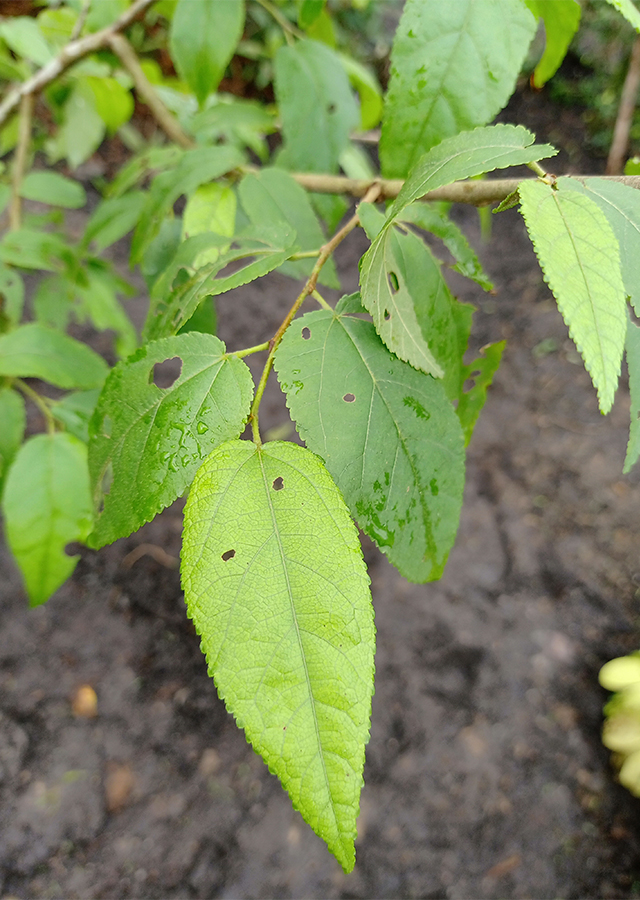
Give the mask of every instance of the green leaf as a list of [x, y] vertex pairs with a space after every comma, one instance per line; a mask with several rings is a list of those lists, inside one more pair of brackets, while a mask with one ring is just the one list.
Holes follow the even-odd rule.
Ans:
[[0, 260], [7, 265], [28, 269], [42, 269], [48, 271], [55, 271], [62, 268], [62, 263], [70, 260], [72, 254], [70, 248], [63, 238], [56, 234], [23, 228], [15, 231], [10, 231], [5, 234], [0, 243]]
[[414, 202], [404, 209], [398, 218], [400, 221], [413, 224], [424, 230], [433, 234], [442, 240], [444, 244], [457, 261], [452, 269], [478, 283], [485, 291], [493, 290], [493, 284], [484, 271], [475, 252], [470, 246], [465, 236], [459, 228], [446, 214], [430, 204], [419, 202]]
[[[189, 239], [181, 244], [173, 261], [153, 286], [150, 307], [143, 333], [144, 339], [153, 340], [176, 333], [191, 317], [204, 298], [216, 296], [248, 283], [272, 271], [282, 265], [294, 249], [286, 244], [296, 235], [274, 232], [274, 237], [269, 241], [264, 228], [264, 240], [239, 240], [239, 247], [221, 255], [213, 262], [194, 271], [192, 267], [193, 260], [209, 245], [229, 240], [225, 237], [211, 233], [199, 235]], [[252, 258], [250, 262], [228, 275], [216, 277], [230, 263]]]
[[217, 95], [215, 104], [206, 108], [195, 115], [189, 125], [190, 132], [197, 136], [200, 143], [214, 144], [221, 143], [231, 144], [240, 148], [248, 147], [265, 163], [268, 156], [268, 148], [264, 137], [276, 131], [276, 123], [273, 109], [253, 101], [236, 98], [231, 95]]
[[81, 184], [52, 171], [32, 171], [27, 174], [20, 187], [20, 196], [27, 199], [65, 208], [75, 209], [83, 207], [86, 203], [86, 193]]
[[360, 126], [363, 131], [367, 131], [376, 127], [380, 121], [382, 115], [383, 105], [382, 90], [376, 77], [371, 70], [352, 58], [344, 54], [339, 55], [352, 87], [358, 92], [360, 103]]
[[188, 151], [183, 155], [175, 169], [162, 173], [155, 178], [149, 191], [147, 203], [143, 210], [132, 240], [131, 259], [132, 263], [140, 261], [144, 250], [158, 232], [163, 218], [172, 208], [177, 199], [183, 194], [190, 195], [201, 185], [214, 180], [242, 163], [242, 156], [234, 148], [218, 147], [204, 147]]
[[175, 145], [146, 148], [140, 153], [132, 157], [120, 170], [111, 183], [105, 187], [105, 197], [109, 198], [120, 197], [133, 188], [150, 173], [159, 173], [176, 167], [185, 154], [185, 150]]
[[538, 180], [520, 183], [519, 191], [523, 216], [546, 280], [554, 295], [572, 338], [583, 357], [587, 369], [597, 390], [601, 411], [606, 414], [611, 408], [618, 381], [627, 325], [626, 296], [620, 270], [620, 254], [615, 234], [601, 209], [588, 197], [562, 187], [555, 190]]
[[13, 269], [1, 263], [0, 264], [0, 321], [4, 315], [12, 326], [17, 325], [22, 316], [24, 300], [24, 284], [19, 274]]
[[87, 466], [86, 446], [70, 434], [56, 433], [38, 435], [28, 440], [18, 452], [8, 473], [3, 500], [6, 533], [9, 546], [22, 572], [31, 606], [36, 606], [46, 601], [71, 574], [80, 556], [70, 556], [65, 553], [65, 547], [69, 542], [84, 541], [91, 527], [91, 507]]
[[629, 320], [627, 325], [626, 344], [626, 357], [629, 374], [629, 382], [631, 399], [630, 420], [630, 432], [624, 464], [623, 473], [627, 474], [635, 464], [640, 456], [640, 326]]
[[280, 109], [285, 147], [279, 158], [279, 164], [287, 168], [300, 171], [337, 172], [340, 154], [348, 144], [350, 132], [359, 125], [360, 117], [340, 56], [328, 46], [312, 40], [301, 40], [293, 46], [281, 46], [275, 57], [274, 66], [276, 97]]
[[[231, 187], [215, 183], [200, 186], [187, 200], [183, 216], [182, 229], [182, 239], [211, 232], [232, 238], [235, 233], [236, 213], [237, 202], [235, 193]], [[201, 252], [193, 261], [194, 268], [214, 262], [222, 252], [228, 251], [231, 239], [226, 244], [215, 246]]]
[[54, 162], [63, 158], [67, 159], [72, 169], [76, 168], [88, 159], [95, 151], [103, 140], [105, 132], [105, 125], [97, 110], [95, 96], [85, 77], [77, 80], [74, 88], [64, 106], [64, 120], [57, 133], [46, 146], [50, 159]]
[[536, 21], [520, 0], [458, 0], [446, 3], [407, 0], [394, 41], [391, 57], [391, 76], [384, 106], [380, 154], [382, 173], [386, 178], [405, 177], [423, 153], [447, 137], [488, 122], [503, 108], [512, 93], [530, 43], [536, 31]]
[[625, 164], [624, 171], [624, 175], [640, 175], [640, 157], [635, 156], [630, 158], [629, 158]]
[[638, 276], [638, 261], [640, 257], [640, 191], [623, 184], [598, 178], [590, 178], [584, 182], [574, 178], [563, 178], [558, 181], [563, 190], [574, 190], [588, 197], [598, 205], [607, 218], [613, 230], [619, 245], [623, 279], [626, 291], [637, 314], [640, 315], [640, 280]]
[[[248, 367], [239, 359], [226, 354], [224, 344], [213, 336], [193, 332], [147, 344], [113, 369], [105, 385], [90, 425], [89, 464], [95, 507], [104, 499], [104, 510], [98, 517], [90, 541], [91, 546], [100, 547], [134, 531], [171, 503], [186, 490], [206, 455], [219, 444], [240, 434], [246, 421], [253, 392], [253, 381]], [[153, 382], [155, 365], [174, 358], [181, 360], [180, 375], [169, 388], [160, 388]]]
[[82, 240], [82, 246], [86, 247], [93, 241], [97, 251], [101, 252], [126, 235], [133, 229], [138, 221], [146, 201], [146, 193], [142, 191], [133, 191], [122, 196], [108, 198], [101, 201], [94, 211], [86, 225], [85, 233]]
[[97, 31], [113, 23], [128, 7], [128, 0], [99, 0], [99, 2], [92, 4], [89, 8], [87, 19], [87, 30], [92, 31]]
[[640, 12], [632, 2], [632, 0], [607, 0], [633, 27], [636, 31], [640, 33]]
[[377, 544], [404, 576], [416, 583], [440, 578], [457, 531], [464, 483], [464, 448], [461, 427], [442, 384], [395, 358], [381, 343], [369, 321], [319, 310], [301, 317], [288, 330], [276, 355], [275, 365], [290, 411], [306, 444], [323, 458], [359, 525]]
[[38, 323], [63, 331], [68, 327], [74, 308], [77, 293], [75, 280], [66, 277], [62, 275], [52, 275], [42, 278], [39, 282], [34, 292], [32, 300], [34, 314]]
[[2, 496], [3, 488], [8, 469], [23, 440], [26, 423], [26, 416], [24, 400], [17, 392], [9, 388], [0, 388], [0, 497]]
[[215, 91], [242, 35], [245, 18], [244, 0], [199, 0], [195, 3], [190, 0], [179, 0], [170, 27], [169, 41], [171, 56], [181, 77], [189, 84], [201, 105], [210, 93]]
[[64, 389], [87, 389], [101, 386], [109, 370], [103, 359], [85, 344], [55, 330], [40, 324], [33, 323], [23, 325], [11, 332], [0, 336], [0, 375], [16, 377], [35, 377]]
[[56, 419], [65, 426], [66, 430], [87, 445], [89, 438], [89, 422], [94, 411], [101, 392], [98, 388], [90, 391], [73, 392], [66, 395], [59, 401], [51, 405], [51, 410]]
[[298, 24], [301, 29], [306, 29], [313, 25], [324, 9], [326, 0], [297, 0], [297, 4]]
[[486, 346], [480, 351], [483, 355], [479, 357], [472, 363], [463, 367], [462, 378], [463, 384], [467, 379], [471, 379], [475, 382], [468, 391], [461, 391], [456, 411], [462, 425], [466, 446], [470, 442], [476, 422], [485, 402], [487, 391], [500, 364], [506, 341], [500, 341]]
[[52, 60], [53, 52], [44, 37], [38, 23], [35, 19], [25, 16], [6, 18], [0, 22], [0, 36], [18, 57], [24, 57], [39, 66], [44, 66]]
[[[257, 227], [265, 222], [279, 223], [294, 230], [296, 234], [296, 244], [301, 251], [319, 250], [325, 242], [325, 237], [305, 190], [285, 171], [275, 168], [266, 168], [255, 174], [250, 174], [244, 177], [239, 186], [239, 196], [243, 207], [252, 224]], [[315, 259], [289, 261], [280, 269], [283, 273], [295, 278], [303, 279], [309, 276], [313, 267]], [[339, 284], [334, 262], [331, 258], [321, 271], [319, 282], [333, 288], [338, 288]]]
[[564, 59], [572, 39], [578, 28], [581, 16], [581, 8], [577, 0], [524, 0], [527, 6], [536, 18], [542, 18], [545, 30], [545, 50], [535, 69], [533, 76], [533, 83], [536, 88], [541, 88], [555, 73]]
[[423, 155], [411, 172], [389, 212], [389, 221], [398, 216], [405, 207], [428, 192], [458, 180], [472, 177], [501, 168], [524, 164], [555, 155], [558, 151], [549, 145], [536, 145], [534, 135], [522, 126], [498, 124], [494, 126], [481, 127], [444, 140], [438, 145]]
[[376, 330], [389, 349], [402, 359], [416, 368], [445, 380], [445, 390], [452, 399], [458, 396], [458, 389], [461, 360], [466, 348], [467, 334], [461, 342], [453, 310], [456, 303], [443, 278], [440, 266], [422, 240], [414, 232], [402, 233], [393, 226], [382, 231], [362, 260], [360, 274], [362, 303], [372, 316]]
[[196, 475], [185, 510], [182, 579], [188, 611], [202, 639], [202, 647], [220, 695], [253, 746], [280, 779], [295, 806], [348, 873], [355, 862], [354, 843], [373, 688], [374, 625], [368, 580], [356, 531], [339, 492], [320, 460], [309, 451], [291, 443], [268, 443], [259, 448], [249, 441], [230, 441], [210, 455]]
[[138, 345], [137, 335], [133, 325], [117, 298], [117, 293], [122, 287], [120, 280], [99, 260], [88, 260], [85, 265], [86, 284], [79, 284], [76, 288], [83, 310], [98, 331], [113, 330], [117, 335], [115, 343], [116, 352], [121, 357], [125, 357], [132, 353]]
[[85, 79], [86, 83], [93, 93], [96, 111], [106, 126], [108, 134], [113, 135], [124, 124], [130, 120], [134, 110], [134, 101], [130, 91], [123, 87], [117, 79], [112, 77], [104, 77], [90, 76]]

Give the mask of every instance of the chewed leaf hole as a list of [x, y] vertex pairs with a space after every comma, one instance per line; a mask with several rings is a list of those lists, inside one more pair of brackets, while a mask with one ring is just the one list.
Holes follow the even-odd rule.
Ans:
[[390, 318], [390, 314], [388, 310], [389, 309], [385, 309], [383, 315], [385, 321], [388, 321]]
[[234, 557], [236, 553], [235, 549], [230, 549], [222, 554], [221, 559], [226, 562]]
[[351, 403], [355, 401], [355, 395], [351, 393], [348, 393], [343, 396], [343, 400], [346, 402]]
[[302, 330], [301, 335], [304, 340], [309, 340], [311, 336], [311, 332], [309, 328], [305, 326]]
[[330, 103], [327, 107], [327, 112], [330, 114], [336, 112], [336, 104], [334, 103]]
[[284, 484], [283, 477], [279, 475], [273, 482], [272, 486], [274, 490], [279, 491], [283, 489], [284, 488]]
[[149, 376], [149, 382], [164, 390], [169, 388], [179, 379], [182, 369], [182, 359], [179, 357], [174, 357], [155, 364]]
[[397, 276], [394, 272], [388, 272], [388, 281], [390, 289], [394, 293], [399, 290], [399, 282]]

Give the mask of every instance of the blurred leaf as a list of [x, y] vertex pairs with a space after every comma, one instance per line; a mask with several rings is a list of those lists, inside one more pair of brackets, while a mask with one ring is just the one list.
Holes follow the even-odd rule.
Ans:
[[131, 191], [121, 196], [108, 198], [100, 202], [87, 222], [85, 233], [82, 240], [82, 246], [87, 247], [92, 241], [99, 253], [132, 231], [140, 217], [142, 209], [146, 202], [146, 194], [142, 191]]
[[0, 35], [12, 51], [19, 57], [24, 57], [39, 66], [43, 66], [50, 62], [54, 55], [53, 51], [45, 39], [39, 26], [38, 21], [30, 17], [22, 16], [18, 17], [6, 18], [0, 22]]
[[307, 29], [315, 22], [324, 9], [326, 0], [297, 0], [297, 4], [298, 24], [301, 29]]
[[360, 102], [360, 126], [363, 131], [367, 131], [376, 127], [381, 120], [383, 105], [382, 90], [376, 77], [372, 71], [354, 59], [344, 54], [339, 54], [350, 82], [359, 94]]
[[19, 274], [15, 269], [0, 263], [0, 319], [4, 314], [11, 325], [17, 325], [22, 316], [24, 300], [24, 284]]
[[97, 110], [94, 93], [85, 78], [77, 81], [63, 109], [63, 122], [57, 133], [47, 144], [47, 150], [53, 162], [65, 157], [72, 168], [76, 168], [90, 157], [102, 142], [105, 132], [105, 125]]
[[37, 18], [37, 23], [46, 41], [53, 47], [60, 51], [69, 40], [78, 17], [77, 13], [67, 7], [61, 7], [54, 9], [47, 9], [41, 12]]
[[267, 159], [268, 149], [264, 136], [276, 132], [275, 115], [273, 111], [256, 102], [235, 98], [231, 101], [224, 95], [219, 95], [215, 104], [197, 113], [189, 123], [189, 129], [201, 143], [215, 144], [222, 141], [242, 148], [246, 147], [253, 151], [264, 163]]
[[179, 0], [171, 22], [169, 41], [172, 58], [180, 75], [190, 84], [200, 104], [216, 89], [242, 35], [245, 17], [244, 0], [226, 0], [222, 3], [217, 0]]
[[555, 74], [566, 54], [572, 39], [578, 28], [581, 16], [581, 8], [577, 0], [525, 0], [526, 4], [536, 18], [542, 18], [545, 30], [545, 50], [534, 71], [533, 82], [536, 88], [540, 88]]
[[96, 110], [106, 127], [108, 132], [111, 136], [126, 122], [131, 118], [134, 108], [134, 101], [130, 91], [125, 89], [114, 77], [86, 77], [86, 83], [94, 94]]
[[90, 5], [86, 23], [87, 30], [93, 32], [100, 30], [114, 22], [129, 6], [129, 0], [98, 0]]
[[105, 198], [120, 197], [151, 173], [156, 174], [175, 167], [185, 153], [184, 149], [174, 145], [146, 148], [141, 152], [130, 159], [119, 171], [115, 178], [107, 187], [105, 191]]
[[23, 440], [26, 423], [25, 403], [21, 395], [11, 388], [3, 387], [0, 391], [0, 498], [2, 497], [3, 489], [8, 469]]
[[632, 26], [636, 31], [640, 33], [640, 12], [632, 2], [632, 0], [607, 0]]
[[55, 330], [36, 323], [19, 326], [14, 331], [0, 336], [0, 375], [25, 378], [32, 377], [39, 378], [61, 388], [70, 389], [87, 389], [101, 386], [108, 372], [106, 362], [85, 344]]
[[101, 392], [98, 388], [94, 390], [73, 392], [66, 395], [59, 401], [51, 405], [51, 410], [56, 419], [62, 423], [68, 432], [87, 444], [89, 438], [88, 429], [89, 422], [94, 410]]
[[41, 269], [49, 271], [55, 271], [62, 268], [62, 263], [69, 261], [72, 257], [72, 250], [62, 237], [56, 234], [23, 228], [5, 234], [0, 243], [0, 260], [9, 265], [27, 269]]
[[83, 207], [86, 203], [86, 192], [80, 183], [53, 171], [31, 171], [25, 177], [20, 186], [20, 194], [23, 198], [65, 208], [74, 209]]

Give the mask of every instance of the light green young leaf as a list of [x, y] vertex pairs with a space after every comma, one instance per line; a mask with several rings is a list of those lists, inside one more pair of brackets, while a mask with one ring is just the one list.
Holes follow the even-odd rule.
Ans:
[[101, 386], [109, 370], [105, 361], [85, 344], [55, 330], [37, 323], [23, 325], [11, 332], [0, 336], [0, 375], [18, 377], [36, 377], [63, 389], [87, 389]]
[[[319, 250], [326, 239], [305, 190], [285, 171], [277, 168], [265, 168], [258, 173], [245, 176], [239, 186], [239, 196], [243, 207], [252, 224], [257, 228], [267, 222], [275, 224], [280, 222], [283, 227], [293, 229], [296, 234], [296, 244], [301, 251]], [[313, 267], [315, 259], [289, 261], [280, 269], [285, 274], [301, 279], [308, 277]], [[339, 286], [334, 262], [331, 258], [321, 271], [319, 282], [335, 289]]]
[[523, 216], [546, 280], [555, 297], [566, 324], [597, 390], [601, 411], [606, 414], [611, 408], [618, 381], [627, 325], [626, 296], [620, 269], [620, 252], [615, 235], [606, 217], [597, 204], [588, 197], [571, 190], [555, 189], [539, 181], [529, 181], [520, 183], [519, 191]]
[[624, 175], [640, 175], [640, 157], [635, 156], [628, 159], [625, 164], [624, 171]]
[[26, 423], [25, 405], [22, 396], [12, 389], [6, 387], [0, 389], [0, 498], [2, 495], [4, 483], [8, 469], [23, 440]]
[[75, 436], [86, 445], [89, 439], [89, 422], [94, 411], [101, 392], [98, 388], [88, 391], [74, 392], [67, 394], [60, 400], [51, 406], [51, 410], [57, 421], [63, 424], [67, 432]]
[[624, 475], [628, 473], [635, 464], [640, 456], [640, 327], [629, 319], [627, 326], [626, 343], [626, 357], [629, 374], [629, 382], [631, 399], [630, 420], [630, 431], [623, 471]]
[[[230, 238], [235, 234], [236, 212], [237, 202], [235, 193], [231, 187], [214, 182], [200, 187], [188, 198], [183, 215], [182, 228], [182, 239], [210, 232]], [[230, 241], [220, 246], [214, 246], [202, 251], [193, 261], [193, 267], [198, 268], [216, 260], [222, 252], [229, 250]]]
[[[91, 547], [100, 547], [134, 531], [171, 503], [186, 490], [202, 461], [215, 446], [240, 434], [246, 421], [253, 392], [253, 381], [248, 367], [238, 358], [227, 355], [224, 344], [213, 336], [193, 332], [147, 344], [126, 361], [120, 363], [111, 371], [90, 424], [89, 467], [96, 511], [104, 500], [104, 508], [89, 539]], [[180, 376], [167, 388], [158, 387], [153, 381], [155, 365], [174, 358], [181, 360]]]
[[122, 196], [108, 198], [101, 201], [94, 211], [86, 225], [85, 233], [82, 240], [82, 247], [86, 248], [93, 241], [98, 252], [102, 251], [129, 233], [135, 226], [138, 221], [147, 196], [144, 191], [132, 191]]
[[12, 268], [0, 262], [0, 321], [4, 316], [12, 326], [17, 325], [21, 319], [24, 301], [24, 284], [19, 274]]
[[535, 69], [533, 76], [533, 85], [539, 89], [555, 74], [566, 54], [572, 39], [578, 28], [581, 16], [581, 8], [577, 0], [524, 0], [527, 6], [536, 18], [540, 18], [544, 21], [545, 35], [545, 50]]
[[452, 269], [476, 282], [486, 291], [493, 290], [493, 285], [484, 271], [475, 252], [470, 246], [464, 234], [454, 222], [449, 218], [447, 214], [430, 204], [419, 202], [414, 202], [404, 209], [398, 217], [399, 221], [410, 223], [433, 234], [442, 240], [444, 244], [457, 261]]
[[214, 180], [242, 163], [242, 156], [236, 149], [224, 147], [203, 147], [187, 151], [181, 158], [175, 169], [162, 173], [155, 178], [149, 191], [147, 203], [142, 212], [132, 240], [131, 263], [139, 262], [145, 249], [159, 230], [163, 218], [172, 208], [177, 199], [183, 194], [190, 195], [201, 185]]
[[293, 46], [282, 46], [277, 52], [274, 63], [276, 97], [281, 112], [284, 149], [278, 158], [280, 165], [297, 171], [337, 172], [339, 156], [348, 143], [350, 132], [359, 125], [360, 117], [340, 56], [328, 46], [312, 40], [302, 40]]
[[62, 268], [63, 262], [68, 262], [72, 257], [71, 249], [64, 239], [57, 234], [23, 228], [15, 231], [6, 232], [0, 243], [0, 260], [7, 265], [28, 269], [41, 269], [47, 271], [56, 271]]
[[8, 544], [22, 572], [31, 606], [36, 606], [45, 602], [72, 573], [80, 557], [65, 554], [65, 547], [69, 542], [84, 541], [90, 529], [92, 520], [86, 446], [70, 434], [56, 433], [38, 435], [28, 440], [18, 452], [8, 472], [3, 499], [3, 509]]
[[481, 351], [482, 355], [470, 364], [463, 367], [462, 376], [462, 385], [468, 379], [473, 379], [474, 385], [467, 391], [461, 391], [456, 411], [462, 425], [466, 446], [470, 442], [476, 422], [483, 407], [486, 399], [487, 391], [499, 366], [506, 344], [505, 340], [484, 346]]
[[534, 144], [535, 136], [522, 126], [499, 124], [494, 126], [480, 127], [444, 140], [422, 156], [409, 175], [388, 214], [389, 222], [399, 215], [405, 207], [428, 192], [456, 181], [482, 174], [501, 168], [524, 164], [555, 155], [558, 151], [548, 144], [540, 145]]
[[[284, 233], [274, 230], [272, 239], [267, 235], [268, 229], [264, 228], [262, 239], [238, 239], [239, 247], [221, 255], [213, 262], [194, 271], [192, 262], [206, 247], [228, 241], [227, 237], [208, 233], [190, 238], [179, 246], [175, 257], [153, 286], [150, 307], [143, 333], [145, 340], [154, 340], [177, 333], [190, 318], [205, 298], [219, 295], [261, 277], [282, 265], [295, 248], [288, 243], [296, 238], [293, 233]], [[246, 259], [252, 260], [229, 275], [217, 276], [228, 264]]]
[[319, 310], [305, 315], [289, 328], [277, 353], [275, 366], [291, 412], [303, 441], [323, 458], [359, 525], [377, 544], [404, 576], [417, 583], [439, 578], [456, 535], [464, 485], [464, 447], [461, 426], [441, 383], [398, 360], [383, 346], [369, 321]]
[[0, 22], [0, 36], [18, 57], [24, 57], [39, 66], [44, 66], [52, 60], [54, 54], [51, 48], [43, 36], [37, 20], [26, 16], [6, 18]]
[[249, 441], [232, 441], [214, 451], [198, 471], [186, 505], [182, 557], [182, 579], [188, 611], [202, 639], [202, 647], [220, 695], [253, 746], [280, 779], [291, 801], [348, 873], [355, 862], [354, 844], [365, 749], [369, 734], [375, 634], [368, 580], [356, 531], [340, 493], [320, 460], [309, 451], [291, 443], [275, 442], [258, 447]]
[[640, 12], [631, 0], [607, 0], [633, 27], [636, 31], [640, 33]]
[[104, 123], [108, 133], [112, 135], [124, 124], [130, 120], [134, 110], [134, 102], [130, 91], [123, 87], [117, 79], [112, 77], [102, 77], [90, 76], [84, 79], [94, 95], [96, 111]]
[[210, 93], [215, 91], [242, 35], [245, 18], [244, 0], [197, 0], [179, 0], [170, 27], [169, 41], [172, 58], [180, 75], [191, 87], [201, 105]]
[[407, 0], [394, 41], [391, 58], [391, 76], [384, 106], [380, 154], [382, 173], [387, 178], [405, 177], [423, 153], [445, 138], [490, 121], [506, 103], [512, 92], [530, 43], [536, 31], [536, 21], [520, 0], [451, 0], [445, 3]]
[[574, 190], [587, 196], [599, 206], [611, 225], [619, 245], [623, 279], [626, 291], [637, 314], [640, 315], [640, 279], [638, 275], [638, 260], [640, 260], [640, 191], [623, 184], [598, 178], [590, 178], [584, 181], [573, 178], [560, 178], [557, 183], [564, 190]]
[[360, 126], [363, 131], [373, 129], [379, 124], [382, 114], [383, 105], [382, 90], [376, 77], [370, 69], [351, 57], [344, 54], [339, 55], [352, 87], [358, 92], [360, 103]]
[[20, 196], [27, 199], [65, 208], [75, 209], [83, 207], [86, 203], [86, 193], [81, 184], [56, 172], [48, 171], [31, 171], [26, 175], [20, 187]]

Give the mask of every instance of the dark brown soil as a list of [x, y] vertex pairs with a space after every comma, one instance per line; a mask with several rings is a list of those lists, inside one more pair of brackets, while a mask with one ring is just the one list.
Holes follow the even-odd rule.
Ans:
[[[475, 343], [508, 338], [506, 354], [469, 451], [468, 480], [460, 534], [441, 583], [410, 586], [366, 540], [378, 631], [376, 686], [354, 873], [346, 876], [302, 820], [218, 700], [183, 605], [178, 574], [170, 565], [180, 547], [181, 507], [179, 503], [133, 536], [97, 553], [85, 551], [73, 579], [45, 606], [29, 612], [14, 563], [2, 556], [0, 644], [0, 896], [24, 898], [624, 898], [640, 896], [640, 804], [616, 783], [599, 735], [604, 694], [596, 680], [601, 663], [638, 646], [640, 475], [621, 476], [628, 426], [628, 393], [624, 386], [608, 419], [598, 413], [595, 394], [542, 278], [516, 210], [494, 217], [494, 237], [481, 254], [498, 290], [494, 297], [456, 280], [459, 296], [478, 304]], [[276, 275], [219, 302], [220, 335], [233, 349], [272, 335], [296, 292], [292, 282]], [[287, 414], [274, 381], [269, 387], [262, 419], [267, 430], [284, 426]], [[340, 256], [345, 288], [353, 289], [363, 235], [355, 234]], [[94, 687], [98, 700], [96, 718], [75, 717], [71, 701], [84, 683]], [[477, 213], [460, 209], [457, 214], [478, 245]], [[132, 564], [128, 554], [145, 542], [152, 549]]]

